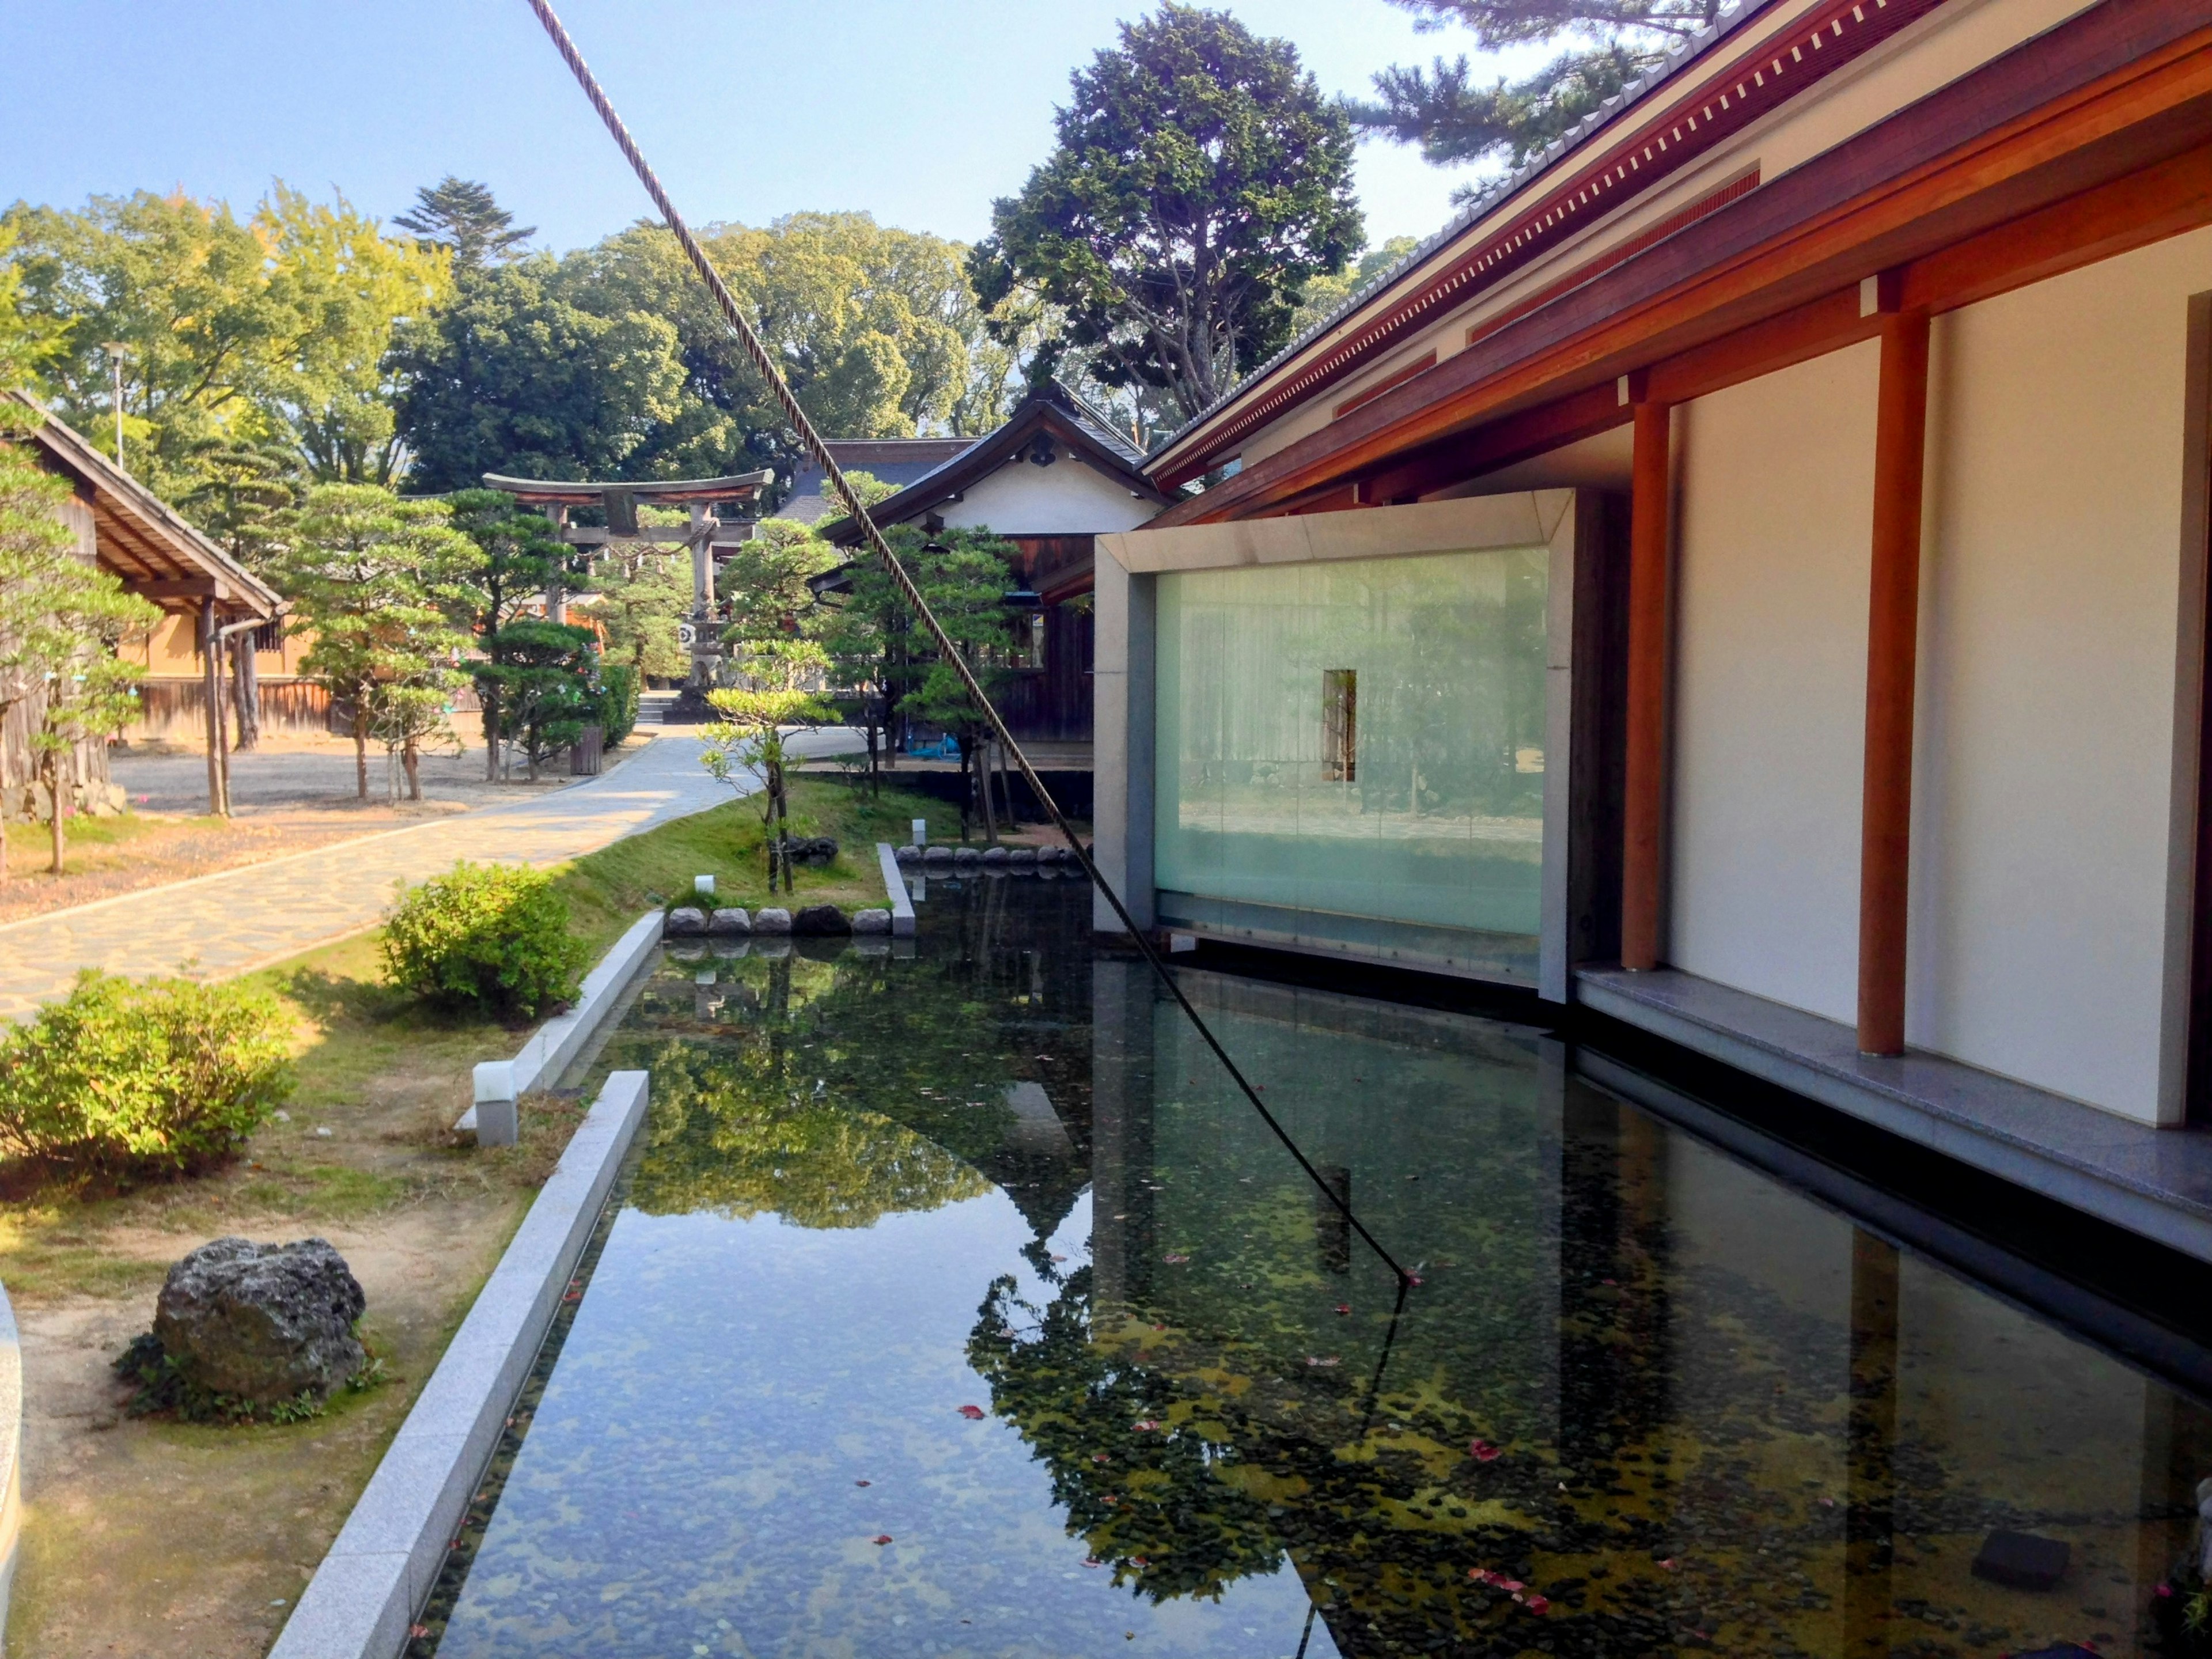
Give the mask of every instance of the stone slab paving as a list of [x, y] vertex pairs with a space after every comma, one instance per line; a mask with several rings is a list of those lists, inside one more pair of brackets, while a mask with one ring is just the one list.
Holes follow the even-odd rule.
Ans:
[[[90, 967], [137, 975], [173, 971], [191, 961], [201, 975], [220, 977], [243, 972], [373, 925], [391, 903], [397, 886], [447, 870], [457, 860], [544, 865], [559, 862], [732, 798], [699, 766], [700, 739], [674, 733], [657, 738], [604, 775], [565, 789], [0, 926], [0, 1021], [11, 1021], [68, 991], [79, 968]], [[824, 752], [843, 746], [836, 733], [808, 733], [799, 745]]]

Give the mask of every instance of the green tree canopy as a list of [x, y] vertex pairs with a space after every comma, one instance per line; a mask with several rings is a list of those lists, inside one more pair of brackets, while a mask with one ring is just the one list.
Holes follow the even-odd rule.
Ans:
[[204, 500], [219, 455], [246, 447], [284, 455], [293, 469], [319, 481], [388, 483], [399, 471], [385, 356], [396, 324], [432, 310], [449, 287], [445, 256], [386, 235], [341, 198], [320, 205], [278, 182], [246, 222], [227, 204], [142, 191], [130, 197], [95, 197], [80, 211], [16, 204], [3, 217], [15, 245], [1, 252], [18, 283], [15, 310], [48, 336], [41, 378], [60, 415], [96, 443], [112, 448], [114, 346], [122, 353], [126, 464], [172, 502]]
[[1023, 283], [1066, 313], [1067, 346], [1087, 351], [1090, 374], [1107, 386], [1147, 385], [1168, 390], [1184, 417], [1201, 411], [1288, 338], [1298, 293], [1313, 276], [1340, 270], [1363, 234], [1351, 179], [1353, 139], [1347, 115], [1324, 98], [1289, 41], [1255, 37], [1230, 15], [1170, 2], [1156, 15], [1121, 27], [1121, 42], [1073, 77], [1073, 100], [1057, 113], [1058, 147], [1016, 196], [994, 204], [993, 235], [977, 246], [969, 266], [979, 296], [995, 307]]
[[398, 425], [415, 455], [414, 482], [423, 489], [445, 490], [477, 487], [488, 471], [536, 478], [636, 477], [654, 439], [680, 414], [684, 380], [674, 325], [645, 309], [602, 315], [574, 301], [559, 262], [543, 254], [465, 276], [450, 306], [404, 330], [392, 356], [404, 388], [398, 400]]
[[[1719, 0], [1393, 0], [1414, 15], [1423, 33], [1463, 26], [1479, 52], [1528, 45], [1559, 45], [1558, 54], [1535, 72], [1517, 80], [1483, 76], [1463, 52], [1449, 61], [1439, 55], [1429, 66], [1393, 66], [1374, 76], [1377, 99], [1352, 106], [1355, 118], [1367, 129], [1419, 146], [1425, 159], [1440, 166], [1493, 161], [1516, 167], [1542, 150], [1638, 77], [1664, 61], [1669, 50], [1713, 24], [1719, 13]], [[1465, 200], [1479, 189], [1470, 185], [1456, 193]]]
[[[796, 438], [665, 228], [641, 225], [556, 261], [548, 255], [464, 277], [460, 300], [442, 319], [410, 331], [399, 361], [414, 387], [400, 416], [425, 483], [459, 488], [492, 470], [608, 477], [700, 476], [769, 465], [787, 479], [801, 459]], [[884, 226], [860, 213], [793, 214], [766, 227], [709, 226], [702, 238], [817, 424], [837, 436], [903, 436], [922, 430], [984, 430], [1002, 416], [1010, 375], [1004, 357], [975, 354], [985, 336], [958, 243]]]
[[524, 245], [536, 234], [536, 227], [514, 227], [512, 213], [499, 207], [491, 189], [483, 182], [464, 180], [449, 173], [434, 185], [418, 188], [415, 207], [392, 219], [394, 227], [414, 233], [424, 245], [449, 251], [456, 270], [465, 270], [520, 258]]

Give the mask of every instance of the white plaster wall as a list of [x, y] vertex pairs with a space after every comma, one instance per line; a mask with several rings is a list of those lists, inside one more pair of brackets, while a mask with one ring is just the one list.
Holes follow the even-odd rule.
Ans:
[[2204, 229], [1938, 318], [1933, 346], [1909, 970], [1908, 1041], [2142, 1120], [2160, 1117], [2160, 1033], [2166, 940], [2175, 679], [2180, 589], [2187, 296], [2212, 288], [2212, 231]]
[[1666, 957], [1675, 967], [1837, 1020], [1855, 1021], [1859, 855], [1874, 422], [1879, 347], [1871, 341], [1696, 401], [1677, 411], [1675, 434], [1679, 459], [1670, 905]]
[[1063, 453], [1051, 466], [1039, 467], [1024, 459], [1008, 463], [964, 491], [964, 499], [939, 509], [949, 527], [985, 526], [1004, 535], [1079, 534], [1123, 531], [1144, 523], [1159, 510], [1152, 501], [1132, 494], [1129, 487]]

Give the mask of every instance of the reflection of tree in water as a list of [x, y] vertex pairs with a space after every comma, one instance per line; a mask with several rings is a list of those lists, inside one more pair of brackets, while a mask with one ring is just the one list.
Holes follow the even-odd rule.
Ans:
[[[778, 1210], [809, 1224], [861, 1225], [890, 1209], [927, 1207], [1002, 1187], [1042, 1237], [1064, 1218], [1087, 1181], [1089, 974], [1085, 956], [1063, 948], [1070, 915], [1087, 921], [1089, 888], [1082, 883], [1025, 881], [1022, 903], [1008, 903], [1006, 880], [934, 885], [932, 934], [920, 959], [897, 960], [847, 951], [825, 962], [795, 952], [673, 963], [684, 976], [651, 981], [630, 1020], [609, 1048], [608, 1064], [651, 1066], [655, 1104], [635, 1201], [649, 1209]], [[1068, 1136], [1067, 1155], [1050, 1155], [1014, 1144], [1006, 1086], [1024, 1080], [1044, 1086]], [[718, 982], [701, 995], [690, 974], [713, 965]]]
[[989, 1192], [988, 1180], [930, 1141], [878, 1115], [800, 1098], [759, 1046], [719, 1045], [713, 1048], [670, 1042], [652, 1060], [655, 1106], [647, 1127], [647, 1148], [633, 1182], [630, 1202], [650, 1215], [709, 1212], [740, 1218], [775, 1212], [805, 1227], [864, 1228], [886, 1214], [932, 1209]]
[[1289, 1366], [1259, 1346], [1158, 1325], [1142, 1313], [1094, 1314], [1087, 1268], [1069, 1276], [1042, 1310], [1020, 1300], [1012, 1278], [996, 1281], [980, 1309], [967, 1357], [990, 1384], [994, 1410], [1018, 1430], [1048, 1469], [1070, 1530], [1134, 1593], [1153, 1601], [1220, 1595], [1236, 1579], [1272, 1573], [1287, 1553], [1340, 1650], [1348, 1656], [1413, 1654], [1612, 1656], [1668, 1651], [1686, 1631], [1668, 1606], [1670, 1582], [1653, 1564], [1663, 1544], [1663, 1505], [1592, 1505], [1586, 1482], [1541, 1447], [1492, 1448], [1464, 1405], [1439, 1393], [1437, 1377], [1385, 1377], [1376, 1399], [1364, 1366]]

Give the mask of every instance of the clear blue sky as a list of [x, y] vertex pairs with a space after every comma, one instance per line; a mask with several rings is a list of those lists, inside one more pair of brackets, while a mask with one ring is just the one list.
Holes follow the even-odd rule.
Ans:
[[[92, 193], [178, 187], [247, 207], [275, 176], [320, 198], [334, 188], [381, 217], [404, 210], [416, 187], [449, 171], [486, 180], [545, 246], [565, 251], [618, 229], [644, 211], [644, 200], [520, 0], [70, 0], [59, 5], [0, 5], [0, 60], [11, 65], [9, 99], [0, 102], [0, 198], [75, 205]], [[914, 3], [914, 0], [565, 0], [563, 18], [690, 218], [759, 222], [797, 209], [866, 209], [884, 222], [971, 240], [987, 229], [990, 200], [1014, 191], [1049, 148], [1053, 105], [1066, 97], [1069, 71], [1113, 40], [1116, 22], [1146, 9], [1133, 0], [1047, 0], [1044, 4]], [[1327, 91], [1364, 92], [1375, 69], [1461, 48], [1449, 36], [1416, 36], [1409, 15], [1381, 0], [1228, 0], [1249, 27], [1291, 39]], [[1449, 218], [1452, 175], [1427, 167], [1413, 150], [1370, 140], [1361, 146], [1358, 185], [1372, 239], [1435, 231]]]

